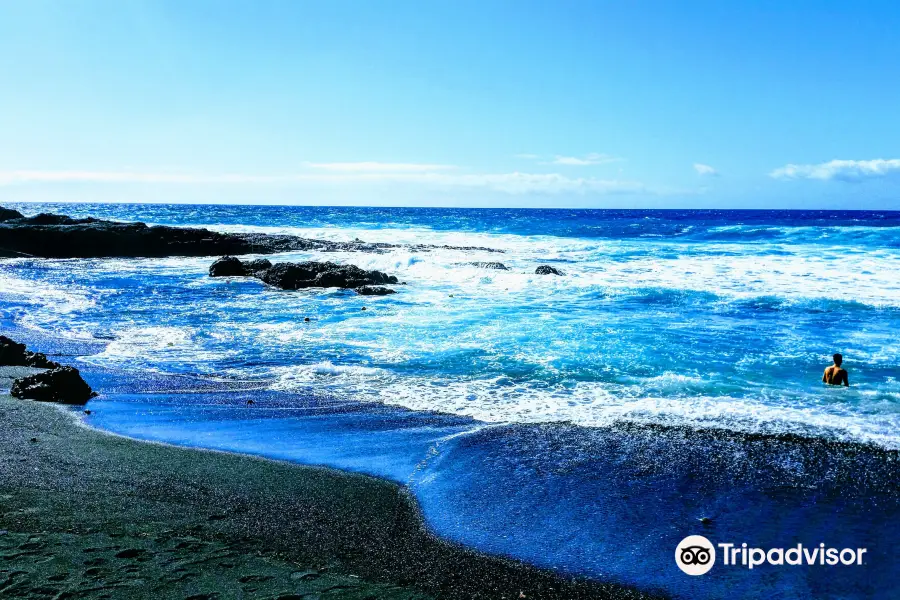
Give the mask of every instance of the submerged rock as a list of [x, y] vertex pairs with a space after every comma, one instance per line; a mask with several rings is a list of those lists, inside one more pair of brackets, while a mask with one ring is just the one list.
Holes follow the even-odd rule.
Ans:
[[535, 269], [535, 274], [542, 275], [556, 275], [561, 276], [565, 274], [563, 272], [551, 266], [547, 265], [540, 265]]
[[488, 269], [505, 270], [509, 270], [503, 263], [499, 262], [471, 262], [467, 264], [477, 267]]
[[[397, 278], [375, 270], [368, 271], [353, 265], [341, 265], [330, 262], [307, 261], [298, 263], [279, 263], [273, 264], [264, 259], [244, 262], [234, 257], [226, 256], [216, 261], [210, 268], [210, 276], [231, 276], [240, 275], [256, 277], [269, 285], [283, 289], [290, 290], [318, 287], [332, 287], [348, 289], [357, 289], [380, 284], [398, 284]], [[365, 295], [379, 295], [379, 292], [358, 292]], [[393, 293], [392, 289], [383, 293]]]
[[364, 286], [354, 289], [360, 295], [388, 295], [396, 293], [395, 290], [389, 288], [378, 286]]
[[46, 402], [56, 402], [68, 404], [84, 404], [91, 398], [97, 395], [82, 378], [76, 368], [68, 366], [63, 366], [17, 379], [13, 382], [10, 392], [12, 396], [22, 399], [31, 399]]
[[28, 351], [25, 344], [19, 343], [5, 336], [0, 335], [0, 366], [23, 366], [52, 369], [60, 366], [59, 363], [49, 360], [45, 354]]

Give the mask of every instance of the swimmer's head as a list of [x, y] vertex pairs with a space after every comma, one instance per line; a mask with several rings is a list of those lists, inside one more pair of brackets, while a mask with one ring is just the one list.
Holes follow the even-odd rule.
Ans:
[[836, 366], [840, 366], [842, 363], [842, 354], [838, 353], [837, 353], [833, 355], [833, 359], [834, 363]]

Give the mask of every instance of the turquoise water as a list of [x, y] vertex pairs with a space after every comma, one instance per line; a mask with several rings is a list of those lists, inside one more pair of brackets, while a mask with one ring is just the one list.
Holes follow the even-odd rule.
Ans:
[[[900, 382], [898, 378], [900, 307], [900, 216], [896, 213], [835, 213], [756, 211], [532, 211], [136, 205], [64, 206], [72, 214], [243, 231], [290, 232], [312, 237], [485, 246], [503, 250], [503, 254], [453, 251], [413, 252], [403, 249], [383, 254], [286, 253], [275, 260], [331, 259], [386, 271], [409, 283], [395, 296], [373, 299], [333, 290], [276, 291], [253, 280], [224, 280], [205, 277], [210, 259], [39, 261], [6, 262], [0, 269], [0, 284], [10, 298], [29, 306], [21, 324], [62, 335], [111, 340], [105, 351], [91, 359], [95, 364], [263, 381], [272, 389], [291, 391], [314, 389], [421, 410], [438, 410], [490, 422], [569, 422], [590, 426], [628, 421], [722, 427], [745, 431], [792, 432], [900, 446]], [[822, 388], [821, 373], [833, 352], [843, 352], [854, 386], [848, 390]], [[566, 271], [566, 277], [533, 275], [536, 265], [547, 263]], [[486, 270], [466, 262], [502, 260], [509, 271]]]
[[[318, 238], [492, 247], [503, 252], [398, 249], [384, 253], [293, 253], [269, 257], [278, 260], [331, 260], [382, 270], [407, 282], [393, 297], [364, 297], [338, 290], [279, 291], [249, 279], [209, 279], [211, 258], [6, 261], [0, 263], [0, 309], [6, 327], [45, 345], [83, 344], [77, 362], [102, 397], [92, 402], [91, 424], [136, 437], [231, 450], [362, 471], [411, 485], [434, 531], [467, 544], [568, 572], [656, 588], [687, 598], [716, 598], [738, 588], [740, 597], [891, 597], [899, 523], [896, 450], [900, 448], [900, 342], [900, 214], [863, 212], [727, 211], [577, 211], [392, 209], [143, 205], [22, 205], [18, 209], [239, 231], [289, 233]], [[772, 546], [794, 543], [869, 546], [875, 568], [839, 572], [798, 569], [753, 573], [719, 570], [701, 578], [687, 578], [673, 564], [674, 545], [687, 534]], [[824, 388], [820, 377], [833, 352], [843, 352], [852, 388]], [[796, 434], [807, 442], [765, 442], [746, 434]], [[564, 277], [534, 275], [539, 263], [565, 271]], [[504, 272], [472, 266], [477, 261], [503, 261]], [[684, 431], [710, 432], [698, 446]], [[697, 524], [699, 516], [716, 516], [710, 531]], [[676, 426], [675, 434], [643, 427]]]

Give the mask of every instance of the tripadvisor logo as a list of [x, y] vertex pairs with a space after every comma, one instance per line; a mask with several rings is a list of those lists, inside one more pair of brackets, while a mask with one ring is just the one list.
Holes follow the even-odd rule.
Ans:
[[741, 566], [751, 570], [765, 564], [779, 566], [818, 565], [823, 566], [848, 565], [862, 565], [866, 548], [847, 548], [841, 549], [826, 547], [824, 543], [811, 547], [805, 547], [801, 543], [787, 549], [779, 548], [766, 549], [750, 547], [745, 543], [738, 546], [732, 543], [719, 543], [715, 545], [703, 536], [693, 535], [685, 538], [676, 546], [675, 557], [676, 564], [683, 572], [693, 576], [706, 574], [716, 562], [716, 547], [720, 548], [723, 566]]
[[716, 557], [715, 550], [712, 543], [707, 538], [697, 535], [693, 535], [685, 538], [679, 543], [676, 549], [675, 556], [676, 563], [681, 570], [690, 576], [702, 575], [708, 572], [714, 566]]

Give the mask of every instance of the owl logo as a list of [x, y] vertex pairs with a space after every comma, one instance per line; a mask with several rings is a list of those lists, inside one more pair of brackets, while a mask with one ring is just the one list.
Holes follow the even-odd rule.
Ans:
[[715, 562], [715, 550], [713, 545], [709, 540], [702, 536], [693, 535], [685, 538], [678, 545], [675, 552], [675, 560], [678, 567], [685, 573], [693, 576], [705, 574], [711, 569]]

